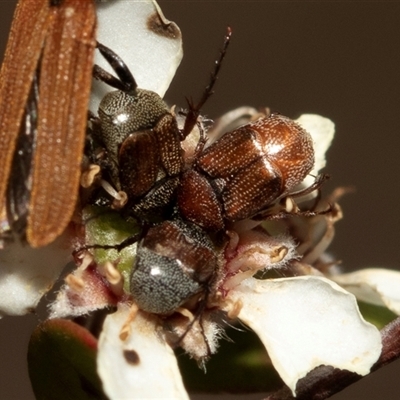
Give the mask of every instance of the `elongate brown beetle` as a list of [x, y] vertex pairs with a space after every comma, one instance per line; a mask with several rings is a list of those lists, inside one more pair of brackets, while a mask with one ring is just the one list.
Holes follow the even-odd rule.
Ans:
[[96, 22], [94, 0], [20, 0], [16, 9], [0, 77], [0, 199], [6, 210], [10, 229], [26, 235], [28, 243], [33, 247], [43, 246], [51, 242], [64, 231], [71, 219], [77, 199], [87, 120], [87, 109], [91, 86]]

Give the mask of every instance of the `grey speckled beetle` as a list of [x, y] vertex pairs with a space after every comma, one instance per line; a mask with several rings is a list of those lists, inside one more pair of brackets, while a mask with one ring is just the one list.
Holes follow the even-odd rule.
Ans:
[[135, 301], [142, 310], [153, 313], [167, 315], [172, 313], [179, 307], [196, 295], [204, 293], [218, 270], [217, 256], [212, 243], [206, 234], [196, 225], [179, 221], [166, 221], [161, 224], [150, 228], [146, 235], [138, 245], [135, 263], [130, 276], [130, 291]]

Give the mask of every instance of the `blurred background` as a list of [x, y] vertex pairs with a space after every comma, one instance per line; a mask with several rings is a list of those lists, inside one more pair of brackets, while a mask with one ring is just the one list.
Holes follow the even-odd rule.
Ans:
[[[398, 156], [400, 149], [400, 77], [399, 72], [400, 2], [250, 1], [177, 1], [159, 0], [160, 4], [167, 18], [176, 22], [182, 30], [184, 42], [184, 59], [166, 96], [168, 103], [185, 106], [185, 96], [199, 97], [208, 81], [209, 73], [218, 54], [228, 24], [233, 29], [233, 38], [214, 93], [202, 112], [212, 119], [241, 105], [266, 106], [295, 119], [302, 113], [316, 113], [332, 119], [336, 125], [336, 135], [328, 156], [328, 164], [325, 170], [332, 178], [324, 188], [325, 194], [337, 186], [354, 185], [357, 192], [345, 196], [341, 202], [345, 218], [337, 224], [336, 237], [330, 249], [335, 258], [343, 261], [343, 267], [347, 269], [374, 267], [400, 268], [398, 236], [400, 229], [399, 185], [400, 167]], [[33, 399], [25, 364], [26, 348], [30, 333], [36, 323], [34, 315], [21, 318], [3, 318], [0, 322], [0, 399]], [[335, 399], [398, 399], [400, 391], [399, 375], [400, 361], [381, 370], [333, 397]], [[13, 11], [16, 1], [2, 0], [0, 4], [0, 54], [3, 54]]]

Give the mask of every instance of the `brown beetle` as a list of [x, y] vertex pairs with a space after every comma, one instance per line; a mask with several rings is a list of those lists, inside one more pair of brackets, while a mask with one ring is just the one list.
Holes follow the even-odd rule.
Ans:
[[279, 114], [271, 114], [270, 116], [256, 120], [224, 135], [217, 141], [200, 153], [193, 168], [183, 174], [178, 192], [178, 206], [183, 217], [209, 230], [219, 230], [224, 228], [226, 221], [236, 221], [250, 218], [263, 211], [279, 199], [288, 196], [298, 184], [302, 182], [314, 165], [314, 151], [311, 136], [295, 122]]
[[26, 235], [28, 243], [33, 247], [43, 246], [51, 242], [64, 231], [71, 219], [77, 199], [87, 119], [87, 110], [91, 85], [96, 23], [94, 0], [20, 0], [16, 9], [0, 77], [0, 196], [2, 207], [6, 207], [10, 229]]

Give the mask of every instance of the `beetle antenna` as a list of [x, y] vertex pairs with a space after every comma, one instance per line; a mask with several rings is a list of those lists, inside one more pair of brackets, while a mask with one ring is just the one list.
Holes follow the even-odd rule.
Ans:
[[192, 130], [197, 122], [201, 109], [210, 96], [214, 93], [213, 89], [216, 83], [223, 59], [224, 59], [231, 39], [232, 34], [232, 30], [228, 25], [227, 30], [224, 38], [224, 42], [220, 52], [219, 58], [215, 62], [214, 68], [210, 75], [210, 79], [209, 83], [206, 87], [201, 98], [197, 104], [194, 104], [193, 99], [186, 99], [189, 107], [189, 110], [186, 117], [184, 127], [182, 131], [182, 137], [185, 138]]
[[105, 59], [110, 65], [119, 78], [117, 78], [105, 70], [101, 67], [95, 64], [93, 68], [93, 74], [94, 78], [102, 81], [115, 88], [127, 93], [135, 93], [137, 86], [137, 84], [131, 72], [126, 64], [114, 51], [98, 42], [97, 43], [97, 47], [100, 52]]

